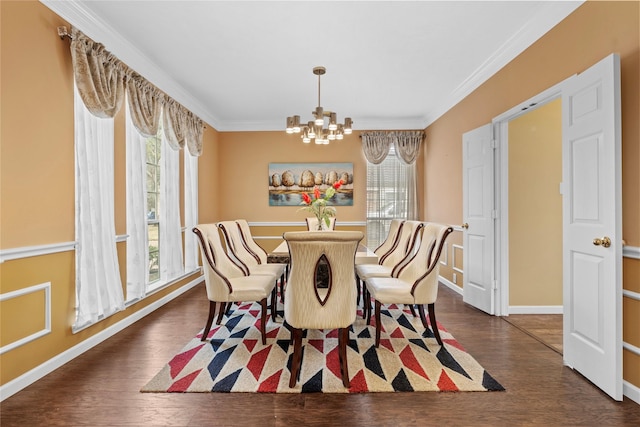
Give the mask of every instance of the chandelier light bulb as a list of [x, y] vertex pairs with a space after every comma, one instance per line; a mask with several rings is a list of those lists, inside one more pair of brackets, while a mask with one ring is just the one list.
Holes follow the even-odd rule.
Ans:
[[300, 116], [296, 115], [294, 116], [293, 117], [293, 131], [294, 133], [298, 133], [301, 131], [300, 124]]
[[[326, 73], [325, 67], [319, 66], [313, 68], [313, 74], [318, 76], [318, 105], [312, 113], [314, 120], [310, 121], [301, 129], [300, 122], [300, 116], [296, 115], [287, 118], [286, 123], [286, 134], [303, 132], [301, 138], [304, 143], [310, 143], [313, 139], [316, 144], [329, 144], [329, 140], [342, 140], [344, 136], [352, 133], [352, 122], [351, 118], [345, 118], [344, 124], [337, 124], [337, 113], [329, 111], [324, 111], [320, 101], [321, 90], [320, 81], [320, 77]], [[326, 116], [328, 119], [328, 127], [324, 129]]]

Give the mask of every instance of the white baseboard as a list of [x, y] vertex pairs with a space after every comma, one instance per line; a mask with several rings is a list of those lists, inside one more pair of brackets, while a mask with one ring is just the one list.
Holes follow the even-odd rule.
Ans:
[[439, 282], [441, 283], [455, 292], [461, 295], [463, 294], [463, 292], [462, 288], [445, 278], [441, 276], [439, 276]]
[[623, 395], [625, 396], [636, 403], [640, 405], [640, 387], [634, 385], [626, 381], [623, 381]]
[[146, 307], [134, 313], [126, 318], [69, 349], [13, 380], [1, 386], [0, 387], [0, 402], [8, 398], [18, 392], [97, 345], [179, 296], [199, 284], [204, 280], [204, 276], [199, 276], [190, 282]]
[[509, 306], [508, 311], [509, 314], [563, 314], [563, 305], [557, 306]]

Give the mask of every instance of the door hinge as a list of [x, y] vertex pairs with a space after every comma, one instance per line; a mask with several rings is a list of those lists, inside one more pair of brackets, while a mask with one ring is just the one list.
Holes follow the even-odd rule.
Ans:
[[498, 143], [496, 139], [492, 139], [490, 145], [492, 149], [497, 149], [498, 147]]
[[498, 211], [496, 210], [492, 210], [491, 215], [492, 219], [497, 219], [498, 217]]
[[497, 290], [498, 288], [498, 281], [496, 280], [492, 280], [492, 288], [493, 290]]

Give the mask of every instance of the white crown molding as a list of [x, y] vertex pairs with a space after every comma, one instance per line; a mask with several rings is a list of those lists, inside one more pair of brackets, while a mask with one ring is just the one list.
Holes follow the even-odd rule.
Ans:
[[[422, 130], [426, 128], [426, 122], [425, 118], [407, 119], [362, 118], [354, 118], [354, 124], [353, 129], [354, 133], [359, 131], [370, 130], [402, 130], [411, 129]], [[228, 121], [220, 123], [220, 127], [216, 127], [216, 130], [223, 132], [250, 131], [279, 131], [284, 132], [284, 120], [266, 120], [264, 121]]]
[[[111, 27], [95, 16], [81, 3], [75, 0], [58, 1], [54, 0], [40, 0], [40, 2], [91, 38], [95, 41], [104, 45], [106, 49], [115, 55], [120, 60], [161, 90], [198, 116], [208, 124], [218, 130], [223, 127], [219, 119], [211, 114], [203, 105], [171, 77], [160, 68], [136, 47], [120, 35]], [[55, 36], [53, 30], [51, 36]]]
[[[101, 43], [118, 58], [170, 96], [189, 109], [218, 131], [257, 131], [282, 130], [284, 121], [224, 121], [207, 110], [205, 106], [170, 76], [161, 69], [143, 53], [121, 36], [111, 27], [91, 13], [84, 4], [75, 0], [62, 1], [50, 0], [40, 0], [43, 4], [93, 39]], [[468, 95], [548, 31], [560, 22], [561, 17], [565, 17], [584, 2], [580, 1], [548, 1], [513, 37], [508, 40], [461, 84], [451, 93], [447, 101], [443, 102], [441, 106], [425, 113], [423, 117], [397, 120], [353, 117], [358, 129], [376, 130], [403, 129], [423, 129], [431, 124]]]
[[470, 74], [466, 80], [453, 90], [447, 102], [427, 114], [425, 127], [430, 125], [476, 89], [550, 30], [581, 5], [585, 0], [563, 2], [549, 1], [535, 14], [531, 18], [516, 34], [507, 41], [489, 57], [485, 61], [480, 67]]

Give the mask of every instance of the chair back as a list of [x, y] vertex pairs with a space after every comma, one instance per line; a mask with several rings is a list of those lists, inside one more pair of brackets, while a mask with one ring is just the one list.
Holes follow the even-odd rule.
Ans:
[[399, 236], [399, 232], [403, 226], [404, 220], [402, 219], [392, 219], [389, 228], [386, 239], [373, 251], [378, 257], [380, 259], [386, 255], [391, 249], [397, 245], [397, 240]]
[[222, 245], [218, 228], [215, 224], [200, 224], [193, 228], [193, 232], [197, 235], [202, 258], [203, 269], [208, 299], [214, 301], [226, 301], [229, 294], [233, 293], [233, 288], [229, 279], [246, 275], [244, 271], [229, 258]]
[[453, 230], [450, 226], [434, 223], [425, 223], [417, 251], [407, 262], [396, 267], [392, 273], [392, 277], [396, 277], [408, 283], [414, 283], [411, 292], [417, 304], [429, 304], [435, 302], [437, 295], [439, 271], [439, 260], [446, 239]]
[[217, 223], [217, 225], [221, 230], [225, 240], [227, 253], [232, 260], [248, 273], [249, 269], [249, 266], [254, 266], [260, 263], [260, 259], [258, 255], [251, 251], [243, 238], [239, 224], [235, 221], [222, 221]]
[[[306, 218], [307, 230], [310, 231], [318, 231], [318, 219], [315, 217], [308, 217]], [[322, 221], [322, 231], [335, 230], [335, 217], [329, 217], [329, 221], [330, 221], [329, 227], [327, 227], [326, 223]]]
[[243, 239], [247, 247], [251, 252], [257, 256], [259, 260], [259, 264], [266, 264], [268, 256], [267, 252], [255, 241], [251, 233], [250, 227], [247, 221], [243, 219], [237, 219], [236, 222], [238, 225]]
[[417, 242], [423, 227], [423, 223], [419, 221], [407, 220], [402, 225], [395, 245], [389, 252], [379, 259], [379, 264], [393, 268], [400, 263], [404, 259], [413, 254], [417, 247]]
[[[285, 292], [284, 313], [285, 320], [294, 328], [305, 329], [331, 329], [344, 328], [355, 322], [357, 291], [355, 285], [355, 257], [357, 248], [364, 235], [358, 231], [303, 231], [301, 232], [287, 232], [282, 236], [287, 242], [290, 251], [291, 269]], [[319, 268], [326, 268], [327, 288], [318, 288], [317, 281]]]

